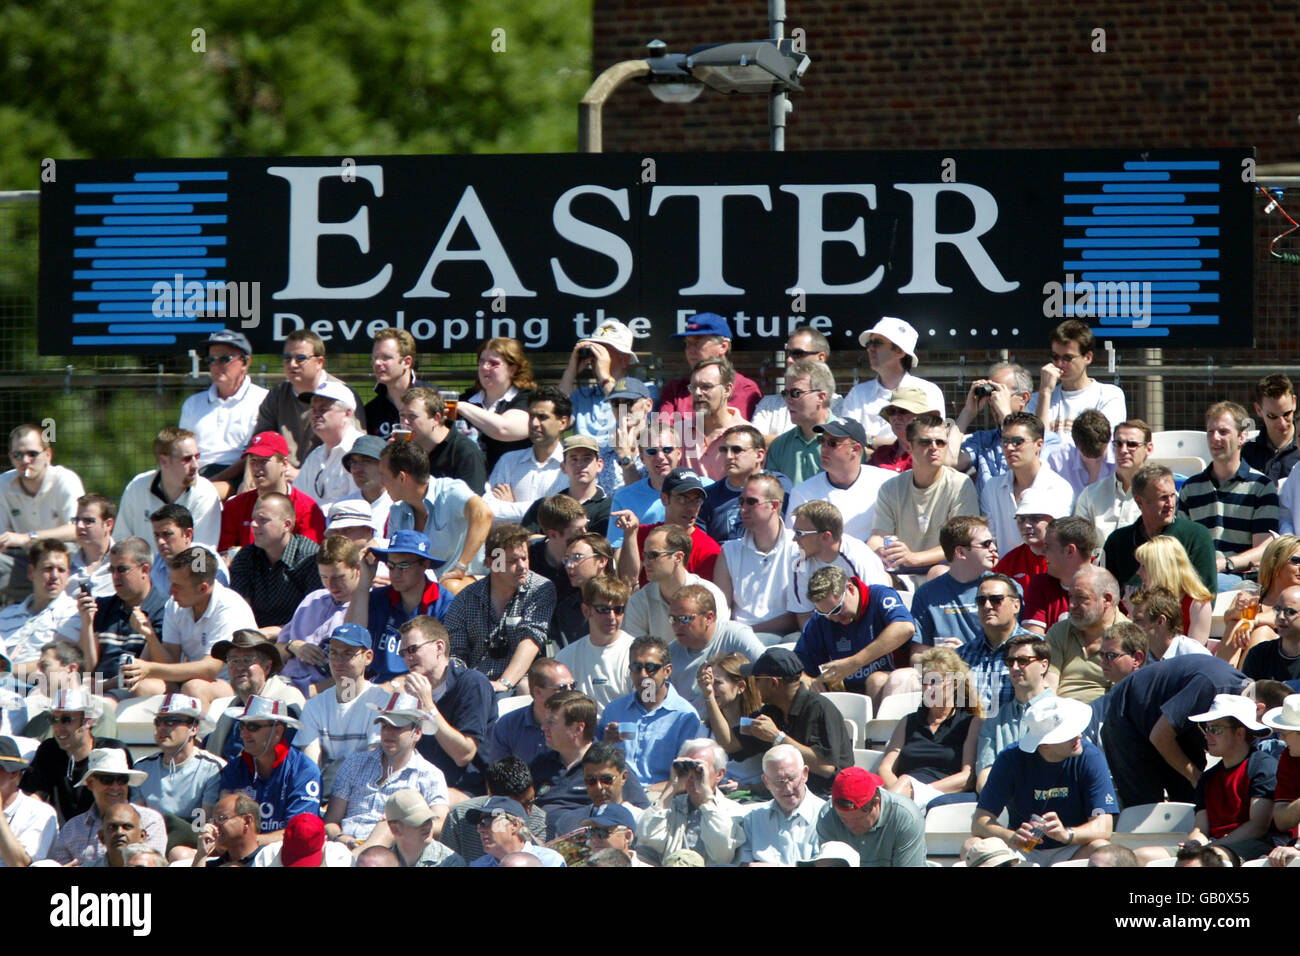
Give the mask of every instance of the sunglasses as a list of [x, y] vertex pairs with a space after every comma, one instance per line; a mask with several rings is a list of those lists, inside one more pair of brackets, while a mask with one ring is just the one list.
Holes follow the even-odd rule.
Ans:
[[792, 348], [787, 348], [784, 353], [789, 357], [793, 357], [798, 361], [808, 357], [820, 354], [819, 352]]
[[419, 567], [423, 567], [422, 562], [407, 561], [403, 562], [387, 562], [390, 569], [404, 572], [413, 568]]
[[83, 715], [61, 715], [61, 716], [51, 716], [51, 723], [55, 725], [71, 725], [79, 722], [83, 720]]
[[819, 616], [830, 618], [840, 613], [844, 606], [847, 593], [847, 587], [845, 592], [841, 597], [838, 604], [829, 611], [825, 611], [817, 610], [816, 612]]
[[587, 828], [589, 833], [601, 839], [608, 839], [613, 833], [622, 828], [618, 825], [610, 826], [605, 826], [591, 825]]
[[644, 552], [644, 559], [649, 560], [653, 560], [674, 554], [679, 552], [668, 550], [648, 550]]
[[94, 775], [94, 779], [98, 780], [103, 786], [122, 786], [128, 784], [129, 780], [129, 776], [125, 774], [114, 774], [98, 773]]
[[1025, 443], [1028, 439], [1021, 437], [1003, 436], [1001, 439], [1001, 445], [1013, 448], [1018, 448]]
[[753, 507], [763, 503], [773, 501], [773, 499], [760, 498], [752, 496], [746, 496], [739, 499], [740, 504], [743, 506]]
[[426, 641], [418, 644], [409, 645], [399, 650], [399, 654], [404, 657], [414, 656], [418, 653], [419, 649], [428, 644], [433, 643], [433, 641]]
[[833, 449], [837, 447], [842, 443], [851, 439], [821, 435], [820, 440], [821, 446], [829, 449]]
[[173, 727], [181, 725], [192, 725], [191, 718], [176, 716], [160, 716], [154, 718], [153, 722], [155, 727], [162, 726]]
[[1000, 594], [996, 595], [977, 595], [976, 600], [977, 606], [983, 606], [988, 605], [998, 609], [1002, 604], [1011, 595], [1005, 595]]
[[923, 447], [928, 447], [932, 446], [941, 449], [946, 447], [948, 443], [947, 439], [939, 438], [918, 438], [915, 443]]
[[838, 809], [848, 811], [857, 811], [865, 809], [871, 804], [875, 797], [860, 804], [846, 798], [837, 798], [833, 799], [833, 805]]
[[734, 455], [738, 456], [747, 452], [755, 450], [747, 446], [733, 445], [722, 445], [718, 447], [722, 453]]
[[681, 615], [669, 615], [670, 622], [685, 625], [690, 624], [695, 618], [699, 616], [698, 612], [694, 613]]
[[1133, 450], [1143, 446], [1144, 442], [1133, 440], [1123, 440], [1115, 439], [1112, 443], [1115, 448]]
[[209, 367], [223, 367], [236, 360], [237, 356], [226, 355], [220, 356], [208, 356], [204, 363]]
[[875, 337], [868, 339], [867, 348], [885, 348], [889, 347], [893, 344], [886, 339]]
[[1033, 656], [1022, 656], [1007, 658], [1005, 660], [1006, 665], [1009, 669], [1015, 667], [1019, 667], [1023, 668], [1042, 659], [1041, 657], [1035, 655]]
[[292, 364], [301, 364], [309, 361], [316, 357], [312, 354], [298, 353], [286, 353], [281, 356], [284, 362]]
[[990, 538], [979, 542], [973, 541], [969, 544], [971, 548], [978, 548], [982, 549], [995, 550], [997, 546], [996, 538]]
[[661, 663], [649, 662], [638, 662], [634, 661], [630, 663], [629, 668], [632, 673], [643, 671], [648, 675], [652, 676], [658, 673], [665, 665]]
[[810, 535], [820, 534], [821, 532], [816, 529], [802, 530], [795, 529], [793, 533], [795, 538], [801, 538]]
[[1207, 735], [1221, 736], [1230, 732], [1232, 728], [1231, 724], [1219, 722], [1207, 723], [1202, 724], [1202, 732]]
[[649, 446], [645, 448], [645, 452], [648, 456], [653, 457], [662, 454], [666, 457], [671, 455], [676, 449], [672, 446]]
[[598, 784], [606, 786], [611, 786], [615, 783], [617, 779], [616, 775], [609, 773], [593, 776], [584, 776], [584, 780], [587, 786], [594, 786]]
[[782, 389], [779, 394], [784, 398], [792, 400], [796, 400], [807, 394], [815, 392], [820, 392], [823, 390], [815, 389], [809, 389], [790, 388], [786, 389]]
[[250, 733], [257, 733], [272, 726], [274, 722], [267, 721], [263, 722], [249, 721], [242, 721], [242, 727]]
[[1097, 655], [1102, 662], [1112, 662], [1117, 659], [1130, 655], [1128, 652], [1101, 652]]
[[625, 613], [626, 608], [625, 604], [614, 605], [604, 604], [594, 604], [590, 606], [594, 612], [600, 615], [605, 615], [610, 614], [621, 615]]

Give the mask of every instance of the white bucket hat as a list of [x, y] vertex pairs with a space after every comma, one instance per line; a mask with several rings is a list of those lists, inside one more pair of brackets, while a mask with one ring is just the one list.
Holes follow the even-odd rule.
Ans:
[[1023, 734], [1019, 742], [1020, 749], [1027, 753], [1035, 753], [1040, 745], [1062, 743], [1081, 735], [1091, 722], [1092, 708], [1088, 705], [1076, 700], [1054, 696], [1039, 700], [1029, 706], [1022, 719], [1021, 727]]
[[300, 727], [300, 722], [289, 714], [287, 704], [283, 701], [255, 695], [250, 697], [246, 705], [242, 710], [236, 708], [225, 712], [240, 722], [266, 720], [277, 721], [295, 729]]
[[1045, 489], [1032, 487], [1025, 490], [1015, 512], [1016, 516], [1027, 514], [1045, 514], [1057, 519], [1070, 515], [1069, 500]]
[[913, 370], [920, 364], [915, 350], [918, 339], [918, 331], [904, 320], [889, 316], [884, 316], [870, 329], [861, 333], [859, 337], [860, 345], [865, 348], [872, 334], [878, 334], [887, 339], [905, 352], [912, 360]]
[[1239, 695], [1219, 694], [1214, 697], [1210, 710], [1205, 713], [1189, 716], [1189, 720], [1200, 723], [1210, 722], [1221, 717], [1233, 717], [1250, 730], [1259, 733], [1267, 733], [1268, 728], [1256, 720], [1256, 703], [1248, 698]]
[[148, 776], [144, 771], [135, 770], [128, 767], [126, 750], [117, 748], [96, 748], [91, 751], [86, 772], [78, 782], [76, 786], [85, 786], [92, 775], [101, 773], [105, 774], [126, 775], [128, 779], [128, 786], [139, 787]]
[[198, 732], [200, 736], [210, 733], [214, 726], [208, 719], [198, 700], [193, 697], [177, 693], [167, 695], [160, 704], [156, 713], [155, 717], [168, 716], [187, 717], [199, 721]]
[[383, 705], [367, 703], [368, 708], [377, 712], [375, 720], [384, 722], [395, 727], [418, 723], [423, 733], [429, 734], [436, 732], [436, 725], [427, 713], [419, 708], [419, 702], [414, 696], [402, 693], [392, 693]]
[[843, 865], [850, 867], [857, 867], [861, 864], [858, 851], [848, 844], [840, 841], [831, 841], [822, 845], [819, 853], [807, 861], [798, 861], [797, 866], [814, 866], [821, 861], [837, 861]]
[[615, 319], [604, 319], [595, 329], [591, 335], [581, 341], [594, 342], [613, 349], [630, 357], [634, 361], [638, 360], [633, 348], [634, 340], [634, 334], [627, 325]]
[[1286, 697], [1282, 706], [1271, 709], [1262, 716], [1261, 720], [1264, 725], [1275, 730], [1281, 730], [1300, 731], [1300, 694], [1293, 694]]

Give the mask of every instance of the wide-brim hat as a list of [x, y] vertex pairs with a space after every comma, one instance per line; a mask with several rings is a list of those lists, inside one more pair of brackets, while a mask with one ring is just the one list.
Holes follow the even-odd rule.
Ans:
[[1054, 696], [1039, 700], [1030, 705], [1023, 716], [1021, 725], [1023, 733], [1018, 745], [1023, 752], [1035, 753], [1040, 745], [1062, 743], [1081, 735], [1091, 722], [1092, 710], [1089, 705], [1073, 699]]
[[884, 316], [872, 328], [861, 333], [859, 337], [860, 345], [865, 348], [872, 334], [878, 334], [893, 343], [912, 359], [912, 367], [916, 368], [920, 363], [915, 349], [919, 336], [917, 330], [904, 320], [889, 316]]
[[382, 705], [367, 703], [367, 708], [376, 711], [375, 721], [382, 721], [397, 728], [409, 724], [418, 724], [423, 733], [435, 733], [436, 725], [430, 715], [420, 708], [418, 701], [414, 696], [402, 693], [392, 693]]
[[176, 693], [167, 695], [159, 706], [154, 716], [174, 716], [185, 717], [197, 720], [199, 724], [198, 732], [201, 737], [209, 734], [215, 726], [208, 718], [200, 703], [196, 698], [187, 695]]
[[386, 560], [389, 556], [397, 554], [411, 555], [423, 558], [427, 560], [433, 560], [428, 539], [423, 533], [412, 530], [397, 530], [390, 536], [387, 548], [370, 548], [372, 553]]
[[823, 861], [834, 861], [848, 867], [860, 867], [860, 856], [857, 850], [848, 844], [840, 841], [830, 841], [822, 845], [817, 855], [806, 861], [797, 861], [795, 866], [812, 867]]
[[616, 319], [604, 319], [595, 329], [592, 335], [581, 341], [588, 341], [608, 347], [628, 356], [633, 360], [637, 361], [637, 355], [633, 349], [634, 333], [627, 325]]
[[1293, 694], [1286, 697], [1282, 706], [1271, 709], [1262, 716], [1261, 721], [1264, 725], [1274, 730], [1291, 731], [1300, 731], [1300, 694]]
[[0, 736], [0, 769], [11, 771], [21, 770], [29, 766], [30, 762], [22, 753], [17, 741], [11, 736]]
[[277, 646], [277, 642], [259, 631], [247, 628], [243, 628], [234, 632], [231, 638], [216, 642], [210, 650], [211, 656], [225, 663], [231, 648], [254, 649], [263, 652], [263, 656], [269, 658], [267, 670], [268, 678], [275, 675], [281, 667], [282, 661]]
[[378, 460], [387, 444], [383, 439], [373, 435], [363, 435], [357, 438], [349, 450], [342, 458], [342, 463], [345, 470], [350, 469], [351, 459], [357, 456]]
[[268, 720], [283, 723], [288, 727], [296, 729], [300, 727], [300, 722], [289, 714], [287, 702], [280, 700], [253, 695], [243, 708], [233, 708], [226, 711], [236, 722], [259, 720]]
[[880, 410], [881, 417], [888, 417], [891, 408], [895, 408], [908, 413], [919, 414], [929, 411], [936, 411], [923, 389], [913, 386], [904, 386], [892, 391], [889, 402]]
[[1241, 695], [1217, 694], [1213, 699], [1210, 710], [1204, 713], [1188, 716], [1188, 720], [1199, 723], [1206, 723], [1222, 717], [1234, 718], [1253, 733], [1267, 734], [1270, 730], [1256, 719], [1257, 707], [1255, 701]]
[[1045, 489], [1030, 487], [1023, 492], [1015, 512], [1016, 516], [1027, 514], [1047, 514], [1053, 519], [1063, 518], [1070, 514], [1069, 499]]
[[127, 750], [118, 748], [96, 748], [91, 751], [87, 769], [76, 785], [80, 787], [86, 786], [88, 780], [92, 775], [101, 773], [127, 776], [129, 786], [139, 787], [147, 777], [146, 772], [129, 768]]

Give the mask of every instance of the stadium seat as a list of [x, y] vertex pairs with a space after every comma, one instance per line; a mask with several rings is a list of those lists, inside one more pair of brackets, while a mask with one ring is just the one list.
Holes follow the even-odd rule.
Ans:
[[884, 755], [884, 751], [872, 749], [854, 748], [853, 752], [854, 758], [854, 765], [874, 773]]
[[1146, 864], [1146, 868], [1157, 867], [1174, 867], [1176, 863], [1176, 857], [1169, 857], [1167, 858], [1157, 859]]
[[1260, 857], [1260, 858], [1243, 862], [1242, 868], [1251, 867], [1267, 867], [1269, 864], [1267, 857]]
[[1201, 464], [1197, 471], [1203, 470], [1210, 457], [1207, 437], [1205, 431], [1160, 431], [1152, 434], [1153, 453], [1148, 457], [1148, 463], [1160, 460], [1186, 458], [1199, 460]]
[[927, 854], [931, 856], [960, 856], [962, 846], [971, 835], [972, 822], [977, 806], [974, 802], [936, 806], [927, 811], [925, 817], [925, 837]]
[[1180, 802], [1160, 802], [1130, 806], [1121, 811], [1115, 827], [1116, 833], [1151, 834], [1161, 834], [1190, 831], [1194, 826], [1195, 808], [1193, 804]]
[[531, 705], [532, 701], [531, 695], [520, 695], [502, 698], [498, 703], [497, 708], [497, 715], [498, 719], [514, 711]]
[[139, 745], [153, 746], [155, 742], [153, 720], [164, 699], [164, 694], [141, 698], [131, 698], [120, 702], [116, 713], [117, 723], [117, 739], [130, 747]]
[[1073, 859], [1051, 864], [1052, 868], [1063, 867], [1088, 867], [1088, 859], [1080, 860], [1076, 860]]
[[841, 714], [850, 721], [853, 728], [853, 747], [860, 747], [864, 745], [866, 725], [873, 717], [871, 698], [865, 695], [845, 692], [826, 692], [822, 696], [834, 705]]
[[921, 691], [914, 691], [889, 696], [882, 699], [879, 712], [874, 715], [877, 719], [901, 719], [915, 712], [921, 704]]
[[864, 741], [865, 745], [887, 744], [900, 719], [894, 718], [885, 719], [877, 718], [867, 722], [864, 731]]

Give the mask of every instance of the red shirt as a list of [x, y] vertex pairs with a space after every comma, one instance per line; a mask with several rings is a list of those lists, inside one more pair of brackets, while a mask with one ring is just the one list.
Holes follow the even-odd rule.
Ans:
[[[1274, 798], [1277, 803], [1289, 803], [1300, 798], [1300, 758], [1292, 757], [1289, 752], [1284, 752], [1279, 756], [1276, 772], [1276, 786]], [[1300, 835], [1300, 827], [1293, 827], [1289, 832], [1290, 836], [1294, 838]]]
[[[245, 547], [252, 544], [251, 514], [259, 495], [255, 489], [228, 499], [222, 506], [222, 522], [218, 550], [223, 551], [234, 546]], [[313, 498], [291, 486], [288, 494], [295, 507], [295, 524], [293, 533], [302, 535], [319, 544], [325, 536], [325, 515]]]
[[[713, 538], [696, 526], [692, 526], [691, 532], [692, 542], [692, 553], [686, 563], [687, 570], [711, 582], [717, 557], [721, 554], [721, 547]], [[639, 526], [637, 532], [637, 544], [639, 553], [643, 554], [646, 539], [651, 530], [661, 526], [663, 522]], [[648, 584], [643, 561], [640, 579], [641, 586]]]
[[1221, 762], [1205, 772], [1197, 789], [1196, 807], [1206, 811], [1209, 824], [1209, 836], [1213, 839], [1222, 839], [1249, 820], [1251, 798], [1271, 799], [1273, 795], [1270, 788], [1273, 783], [1273, 760], [1266, 754], [1252, 749], [1246, 759], [1227, 770]]
[[1025, 591], [1021, 621], [1022, 625], [1032, 621], [1037, 622], [1048, 628], [1059, 619], [1068, 615], [1069, 610], [1068, 593], [1056, 578], [1044, 572], [1031, 577], [1024, 587]]
[[[683, 377], [667, 383], [661, 391], [660, 404], [660, 412], [672, 412], [686, 418], [692, 418], [694, 414], [694, 406], [688, 389], [689, 377]], [[754, 381], [736, 371], [733, 395], [728, 404], [738, 409], [746, 422], [752, 420], [755, 409], [762, 396], [761, 391]]]
[[896, 441], [891, 444], [882, 446], [872, 452], [869, 464], [899, 473], [912, 469], [913, 465], [912, 455], [903, 449], [902, 443]]
[[1034, 554], [1027, 545], [1022, 544], [1000, 559], [994, 569], [995, 573], [1005, 574], [1015, 580], [1022, 590], [1026, 587], [1030, 578], [1037, 574], [1046, 573], [1046, 565], [1045, 558]]

